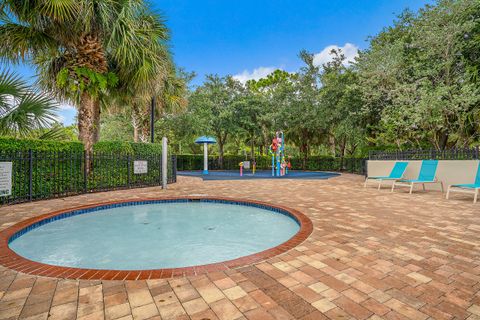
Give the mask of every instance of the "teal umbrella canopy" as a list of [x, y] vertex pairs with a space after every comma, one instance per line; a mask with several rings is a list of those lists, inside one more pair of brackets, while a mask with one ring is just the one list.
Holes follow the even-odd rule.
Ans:
[[217, 143], [216, 139], [214, 137], [206, 136], [201, 136], [195, 140], [195, 143], [199, 144], [203, 144], [205, 143], [209, 144], [213, 144]]

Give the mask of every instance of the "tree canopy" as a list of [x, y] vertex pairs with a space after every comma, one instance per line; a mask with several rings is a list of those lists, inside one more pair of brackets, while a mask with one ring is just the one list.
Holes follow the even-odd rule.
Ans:
[[[160, 16], [148, 8], [143, 1], [121, 2], [111, 0], [51, 1], [52, 5], [40, 10], [36, 1], [2, 1], [0, 33], [6, 44], [0, 51], [0, 56], [11, 61], [30, 59], [38, 65], [42, 86], [71, 99], [88, 92], [90, 112], [97, 113], [96, 105], [107, 106], [99, 124], [105, 139], [147, 141], [151, 97], [157, 97], [155, 129], [158, 135], [169, 137], [174, 153], [197, 153], [201, 149], [193, 142], [198, 135], [214, 135], [218, 143], [214, 151], [222, 159], [224, 154], [266, 155], [275, 131], [284, 130], [289, 153], [306, 159], [313, 154], [343, 157], [366, 156], [371, 149], [434, 148], [438, 150], [476, 146], [480, 145], [480, 2], [476, 0], [440, 0], [415, 12], [403, 11], [390, 26], [370, 38], [367, 48], [359, 52], [354, 61], [347, 61], [341, 50], [332, 50], [330, 61], [322, 65], [316, 64], [313, 54], [305, 50], [298, 51], [303, 66], [295, 71], [276, 70], [264, 78], [240, 82], [231, 76], [207, 75], [202, 85], [190, 88], [189, 83], [193, 76], [174, 65], [168, 53], [168, 32]], [[82, 12], [82, 25], [66, 23], [77, 12]], [[99, 7], [91, 13], [89, 3]]]

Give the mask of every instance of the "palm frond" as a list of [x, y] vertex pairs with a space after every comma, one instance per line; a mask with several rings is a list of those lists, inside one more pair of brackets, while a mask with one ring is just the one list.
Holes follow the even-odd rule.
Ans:
[[78, 1], [74, 0], [43, 0], [39, 1], [38, 9], [41, 14], [51, 18], [56, 21], [62, 21], [72, 20], [76, 19], [76, 17], [79, 11], [79, 5]]
[[44, 140], [55, 140], [57, 141], [68, 140], [70, 137], [65, 128], [61, 126], [56, 126], [43, 132], [34, 138]]
[[32, 56], [42, 52], [54, 50], [56, 46], [56, 41], [45, 33], [28, 26], [12, 22], [8, 22], [0, 25], [0, 37], [2, 44], [0, 47], [0, 58], [6, 62], [16, 63], [27, 60]]
[[28, 89], [28, 85], [23, 81], [8, 71], [5, 71], [0, 74], [0, 133], [20, 136], [24, 136], [33, 130], [43, 128], [47, 128], [57, 121], [56, 113], [57, 109], [57, 103], [47, 95], [34, 92]]

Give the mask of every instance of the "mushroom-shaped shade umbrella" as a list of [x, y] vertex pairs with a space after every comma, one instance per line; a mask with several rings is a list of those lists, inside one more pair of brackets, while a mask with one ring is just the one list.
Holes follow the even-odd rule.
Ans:
[[202, 136], [198, 138], [195, 141], [196, 144], [203, 144], [204, 152], [204, 165], [203, 174], [208, 174], [208, 144], [214, 144], [216, 143], [216, 139], [213, 137], [206, 136]]

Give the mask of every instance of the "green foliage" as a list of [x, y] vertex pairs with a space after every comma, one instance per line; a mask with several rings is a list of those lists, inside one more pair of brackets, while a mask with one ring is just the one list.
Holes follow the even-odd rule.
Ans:
[[[57, 75], [57, 79], [56, 79], [58, 87], [62, 89], [66, 89], [71, 92], [73, 96], [77, 96], [86, 91], [91, 95], [97, 97], [102, 92], [104, 92], [108, 89], [115, 88], [118, 83], [118, 78], [113, 72], [99, 73], [85, 67], [75, 67], [71, 69], [64, 66]], [[71, 77], [71, 73], [75, 73], [75, 77]]]
[[283, 129], [287, 143], [287, 154], [301, 160], [301, 166], [314, 168], [309, 159], [319, 155], [340, 158], [363, 157], [368, 155], [369, 150], [388, 149], [428, 148], [442, 149], [480, 144], [480, 83], [478, 73], [480, 62], [480, 2], [476, 0], [439, 0], [433, 5], [428, 5], [417, 12], [404, 11], [392, 25], [370, 39], [368, 49], [361, 51], [353, 63], [348, 63], [340, 50], [331, 52], [331, 61], [321, 66], [314, 63], [314, 55], [305, 51], [299, 53], [303, 66], [295, 73], [277, 70], [262, 79], [240, 83], [229, 77], [209, 76], [203, 84], [190, 93], [187, 109], [179, 114], [164, 113], [156, 125], [157, 139], [167, 135], [174, 153], [201, 153], [201, 149], [192, 143], [198, 135], [214, 135], [219, 143], [209, 148], [212, 155], [218, 154], [220, 163], [224, 157], [226, 168], [229, 156], [242, 156], [246, 153], [259, 159], [265, 155], [275, 131]]
[[3, 137], [0, 137], [0, 150], [7, 152], [8, 151], [32, 150], [39, 151], [66, 152], [83, 152], [83, 147], [82, 143], [78, 142], [51, 141], [47, 140], [23, 139], [19, 139]]
[[[304, 159], [301, 157], [290, 157], [293, 171], [294, 170], [304, 169], [314, 171], [344, 171], [361, 174], [364, 174], [365, 167], [364, 158], [343, 158], [323, 156], [313, 156], [308, 158], [308, 159], [304, 168]], [[203, 155], [177, 155], [177, 171], [185, 171], [200, 170], [203, 166]], [[239, 170], [239, 163], [246, 160], [244, 156], [240, 156], [226, 155], [223, 160], [223, 169], [228, 170]], [[255, 158], [257, 170], [271, 170], [271, 156], [258, 156]], [[217, 170], [222, 169], [219, 165], [218, 156], [209, 156], [209, 170]]]
[[[137, 144], [125, 142], [103, 142], [95, 144], [93, 155], [89, 158], [91, 162], [91, 171], [84, 180], [84, 167], [85, 162], [83, 146], [80, 142], [67, 142], [25, 139], [0, 138], [0, 156], [5, 160], [12, 159], [14, 176], [13, 191], [14, 197], [19, 201], [28, 200], [29, 176], [29, 150], [32, 150], [32, 187], [33, 199], [46, 199], [58, 195], [65, 195], [83, 193], [85, 186], [89, 192], [95, 191], [115, 189], [139, 186], [152, 186], [159, 185], [161, 180], [160, 170], [161, 164], [161, 146], [157, 144]], [[133, 168], [135, 160], [148, 160], [148, 173], [134, 175]], [[0, 204], [9, 202], [11, 198], [1, 197]], [[170, 161], [168, 177], [172, 180], [172, 170]]]
[[[101, 103], [105, 106], [111, 105], [114, 100], [123, 95], [132, 100], [139, 96], [144, 97], [167, 87], [165, 81], [174, 65], [168, 47], [169, 31], [162, 17], [145, 1], [91, 0], [61, 0], [25, 1], [6, 0], [0, 3], [0, 37], [2, 41], [0, 48], [0, 60], [16, 63], [23, 62], [33, 63], [37, 69], [38, 81], [46, 92], [52, 92], [62, 99], [72, 101], [78, 108], [96, 109]], [[81, 112], [78, 119], [81, 124], [79, 136], [89, 150], [98, 137], [97, 131], [100, 113]], [[173, 96], [173, 88], [178, 87], [177, 83], [168, 87], [166, 100], [181, 105]]]
[[162, 153], [162, 144], [160, 143], [153, 143], [155, 144], [149, 143], [133, 143], [134, 142], [130, 143], [130, 145], [133, 150], [134, 154], [139, 155], [161, 155]]
[[[73, 142], [31, 139], [20, 139], [4, 137], [0, 137], [0, 150], [8, 152], [13, 151], [24, 151], [30, 149], [34, 151], [68, 152], [79, 152], [83, 151], [83, 146], [81, 142]], [[153, 144], [149, 143], [138, 143], [118, 141], [102, 141], [94, 144], [94, 151], [98, 153], [110, 154], [135, 155], [161, 155], [162, 149], [161, 143], [157, 143]]]
[[0, 73], [0, 134], [21, 137], [26, 137], [35, 130], [48, 128], [56, 123], [55, 111], [57, 111], [57, 103], [48, 95], [35, 92], [27, 83], [14, 74], [5, 70]]
[[215, 75], [209, 75], [204, 85], [200, 87], [191, 95], [190, 99], [191, 113], [195, 114], [198, 121], [194, 129], [205, 134], [210, 134], [216, 137], [220, 156], [220, 162], [223, 155], [223, 150], [228, 138], [233, 135], [238, 131], [238, 126], [236, 122], [237, 118], [237, 114], [235, 114], [234, 102], [241, 96], [243, 88], [239, 82], [230, 77], [219, 77]]
[[96, 143], [93, 148], [95, 152], [117, 154], [145, 155], [153, 156], [157, 155], [161, 155], [162, 151], [162, 143], [139, 143], [120, 141], [101, 141]]
[[97, 143], [96, 143], [93, 148], [94, 152], [104, 153], [117, 154], [133, 154], [134, 150], [129, 142], [117, 141], [101, 141]]
[[480, 59], [480, 25], [480, 3], [474, 0], [446, 1], [438, 1], [437, 6], [427, 6], [416, 14], [406, 12], [400, 16], [393, 27], [388, 28], [372, 39], [370, 48], [362, 53], [355, 67], [359, 77], [358, 86], [362, 96], [364, 116], [371, 130], [368, 134], [371, 142], [382, 144], [393, 142], [399, 149], [422, 145], [426, 143], [439, 150], [451, 147], [465, 147], [479, 140], [479, 126], [480, 84], [476, 79], [474, 66], [478, 66]]

